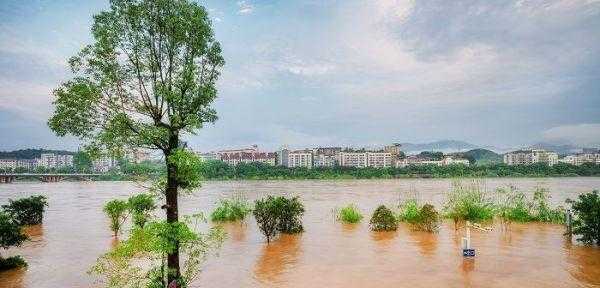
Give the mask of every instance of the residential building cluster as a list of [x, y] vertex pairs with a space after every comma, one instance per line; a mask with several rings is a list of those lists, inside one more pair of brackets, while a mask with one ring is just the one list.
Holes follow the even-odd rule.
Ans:
[[291, 150], [287, 148], [283, 148], [275, 152], [261, 152], [255, 144], [251, 148], [232, 150], [223, 150], [215, 152], [203, 153], [197, 153], [204, 160], [220, 160], [230, 165], [236, 165], [240, 163], [246, 163], [257, 162], [293, 168], [298, 167], [312, 168], [317, 167], [333, 167], [337, 166], [362, 168], [371, 167], [376, 168], [399, 167], [404, 167], [410, 165], [416, 165], [431, 164], [441, 166], [456, 164], [469, 165], [469, 161], [465, 159], [457, 159], [447, 156], [442, 160], [437, 161], [421, 156], [412, 156], [406, 159], [401, 150], [401, 144], [393, 144], [378, 150], [355, 149], [336, 147], [322, 147], [310, 149]]
[[[119, 162], [117, 158], [108, 156], [104, 156], [99, 158], [92, 161], [92, 168], [94, 172], [104, 173], [119, 167]], [[138, 164], [142, 162], [150, 160], [150, 154], [148, 151], [140, 150], [133, 150], [133, 151], [126, 153], [124, 158], [130, 162]]]
[[7, 171], [14, 171], [18, 169], [23, 169], [29, 171], [35, 170], [39, 168], [54, 169], [69, 167], [73, 166], [73, 155], [67, 154], [63, 154], [45, 153], [40, 155], [40, 158], [30, 159], [0, 159], [0, 169]]
[[544, 163], [550, 166], [560, 163], [565, 163], [573, 165], [581, 165], [585, 163], [591, 163], [600, 164], [600, 149], [592, 148], [584, 148], [581, 153], [571, 155], [567, 155], [562, 158], [555, 152], [542, 149], [519, 150], [504, 154], [504, 163], [508, 165], [529, 165], [537, 163]]

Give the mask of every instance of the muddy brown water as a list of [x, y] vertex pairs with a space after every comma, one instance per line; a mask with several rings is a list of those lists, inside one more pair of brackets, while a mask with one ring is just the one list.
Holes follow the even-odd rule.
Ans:
[[[402, 226], [395, 232], [371, 232], [368, 228], [368, 217], [378, 204], [395, 205], [399, 199], [416, 196], [422, 201], [440, 205], [451, 184], [450, 180], [420, 179], [414, 180], [275, 181], [251, 181], [207, 182], [192, 195], [181, 197], [182, 215], [200, 211], [209, 213], [220, 198], [239, 192], [251, 200], [270, 194], [299, 195], [305, 204], [304, 233], [297, 235], [284, 235], [268, 245], [258, 230], [252, 216], [244, 223], [224, 224], [228, 237], [218, 255], [209, 259], [192, 287], [515, 287], [600, 287], [600, 248], [585, 246], [565, 239], [563, 226], [548, 224], [513, 224], [509, 232], [496, 227], [490, 232], [472, 232], [472, 243], [478, 254], [474, 259], [465, 260], [460, 253], [460, 241], [464, 231], [455, 232], [452, 224], [444, 223], [436, 234], [411, 231], [410, 227]], [[48, 197], [49, 205], [42, 225], [26, 228], [32, 239], [21, 247], [0, 252], [5, 256], [19, 254], [29, 262], [29, 268], [0, 273], [0, 287], [99, 287], [98, 283], [86, 272], [98, 256], [110, 249], [114, 242], [101, 206], [110, 199], [127, 196], [144, 189], [137, 184], [129, 182], [63, 182], [59, 183], [17, 183], [0, 185], [0, 204], [6, 203], [8, 198], [17, 198], [33, 194], [42, 194]], [[485, 186], [491, 191], [500, 186], [513, 185], [529, 193], [537, 186], [549, 188], [554, 204], [563, 203], [566, 198], [574, 198], [580, 193], [600, 188], [600, 178], [562, 178], [522, 179], [486, 179]], [[347, 225], [334, 221], [332, 209], [354, 202], [366, 216], [361, 224]]]

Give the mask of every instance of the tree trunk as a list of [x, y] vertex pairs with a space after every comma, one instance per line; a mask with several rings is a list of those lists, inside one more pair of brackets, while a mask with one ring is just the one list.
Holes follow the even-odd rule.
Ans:
[[[167, 223], [173, 223], [178, 222], [178, 187], [179, 185], [177, 177], [177, 170], [175, 165], [169, 163], [168, 158], [175, 149], [177, 149], [179, 142], [178, 136], [172, 134], [169, 140], [169, 146], [172, 148], [165, 152], [165, 159], [167, 163], [167, 185], [165, 193], [166, 199], [166, 205]], [[174, 287], [180, 287], [180, 283], [175, 282], [180, 276], [179, 253], [179, 243], [176, 243], [176, 249], [171, 253], [167, 255], [168, 278], [169, 287]], [[176, 285], [172, 286], [172, 283], [176, 283]]]

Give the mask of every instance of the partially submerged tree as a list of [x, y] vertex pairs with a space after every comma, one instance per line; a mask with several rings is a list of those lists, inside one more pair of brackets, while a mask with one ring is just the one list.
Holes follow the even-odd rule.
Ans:
[[[216, 112], [210, 106], [217, 94], [215, 85], [224, 62], [219, 44], [214, 37], [209, 16], [205, 8], [190, 0], [111, 0], [109, 9], [95, 16], [92, 28], [93, 43], [84, 47], [79, 54], [68, 61], [75, 76], [54, 91], [56, 109], [48, 124], [59, 136], [74, 135], [87, 142], [89, 151], [109, 151], [114, 154], [124, 153], [123, 147], [154, 149], [161, 150], [166, 161], [167, 173], [164, 190], [166, 222], [175, 225], [179, 222], [178, 203], [178, 187], [193, 188], [198, 182], [189, 182], [188, 175], [182, 174], [181, 167], [188, 165], [188, 154], [176, 154], [183, 149], [181, 138], [186, 134], [193, 134], [206, 123], [216, 121]], [[175, 243], [174, 248], [166, 252], [169, 272], [169, 284], [182, 285], [176, 281], [182, 275], [179, 263], [179, 244]]]
[[577, 200], [567, 200], [568, 203], [572, 204], [572, 208], [575, 215], [575, 219], [573, 223], [573, 234], [580, 235], [579, 240], [587, 244], [593, 244], [600, 245], [600, 195], [596, 189], [592, 192], [579, 195]]
[[137, 195], [131, 196], [128, 200], [127, 205], [132, 217], [133, 225], [139, 227], [143, 227], [150, 217], [150, 214], [156, 207], [154, 199], [151, 195], [142, 193]]
[[32, 196], [15, 200], [9, 199], [9, 203], [2, 206], [3, 210], [15, 221], [20, 225], [32, 225], [41, 224], [43, 220], [43, 214], [47, 205], [48, 207], [47, 201], [45, 196], [41, 195], [35, 195], [37, 196]]
[[370, 220], [370, 226], [371, 230], [376, 231], [393, 231], [397, 230], [398, 226], [398, 222], [392, 211], [384, 205], [380, 205], [374, 212]]
[[110, 227], [113, 232], [113, 236], [117, 237], [121, 228], [127, 217], [128, 203], [122, 200], [115, 199], [107, 202], [102, 210], [106, 213], [110, 220]]
[[[20, 246], [26, 239], [27, 241], [27, 236], [22, 233], [21, 228], [18, 222], [11, 218], [10, 215], [0, 211], [0, 248], [7, 249], [12, 246]], [[19, 267], [26, 266], [25, 262], [21, 257], [17, 256], [7, 258], [3, 258], [0, 254], [0, 271]]]

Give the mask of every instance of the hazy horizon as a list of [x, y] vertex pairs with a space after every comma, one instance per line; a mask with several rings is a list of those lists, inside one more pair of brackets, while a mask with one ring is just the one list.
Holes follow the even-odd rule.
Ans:
[[[600, 1], [472, 1], [467, 4], [442, 1], [245, 1], [198, 1], [209, 10], [217, 38], [221, 43], [226, 64], [219, 82], [219, 97], [214, 104], [220, 119], [186, 139], [192, 148], [205, 151], [257, 145], [268, 151], [286, 144], [293, 147], [332, 146], [373, 146], [396, 142], [422, 143], [448, 139], [501, 148], [526, 146], [537, 142], [568, 143], [580, 146], [600, 146]], [[75, 150], [79, 143], [72, 138], [57, 138], [45, 124], [52, 111], [52, 90], [71, 76], [65, 61], [90, 41], [91, 16], [108, 7], [108, 1], [9, 1], [0, 6], [0, 145], [0, 151], [38, 147]]]

